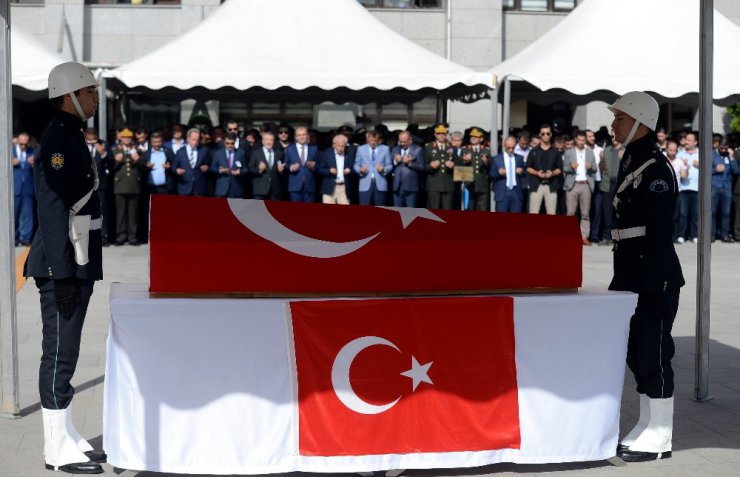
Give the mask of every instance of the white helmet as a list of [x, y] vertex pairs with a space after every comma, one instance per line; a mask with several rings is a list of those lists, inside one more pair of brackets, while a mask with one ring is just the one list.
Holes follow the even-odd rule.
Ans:
[[58, 65], [53, 68], [49, 75], [48, 82], [49, 98], [52, 99], [78, 90], [90, 86], [98, 86], [98, 82], [88, 68], [81, 64], [76, 62], [67, 62]]
[[655, 131], [657, 124], [659, 113], [659, 106], [656, 100], [651, 96], [646, 93], [638, 91], [634, 91], [625, 94], [616, 100], [608, 109], [613, 112], [618, 110], [626, 114], [647, 127], [651, 130]]

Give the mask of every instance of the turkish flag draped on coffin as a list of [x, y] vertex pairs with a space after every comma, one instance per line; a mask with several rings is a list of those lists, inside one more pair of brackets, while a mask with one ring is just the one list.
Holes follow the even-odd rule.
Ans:
[[428, 293], [469, 294], [491, 291], [543, 288], [574, 289], [580, 286], [582, 245], [576, 221], [572, 217], [377, 207], [154, 195], [151, 202], [150, 265], [150, 291], [154, 294], [207, 295], [212, 294], [241, 294], [247, 296], [295, 296], [308, 295], [341, 296], [378, 293], [400, 295]]
[[290, 302], [295, 346], [299, 404], [299, 448], [302, 456], [328, 456], [493, 450], [520, 447], [520, 437], [512, 297], [472, 297], [468, 298], [421, 298]]

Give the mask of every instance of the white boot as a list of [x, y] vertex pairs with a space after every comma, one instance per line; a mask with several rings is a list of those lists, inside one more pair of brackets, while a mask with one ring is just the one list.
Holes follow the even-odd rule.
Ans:
[[102, 472], [102, 468], [97, 464], [90, 464], [88, 458], [78, 447], [76, 442], [69, 434], [67, 427], [68, 418], [66, 409], [53, 410], [42, 408], [42, 412], [45, 442], [44, 443], [44, 453], [46, 468], [55, 471], [61, 470], [74, 473], [97, 473]]
[[72, 413], [72, 404], [70, 403], [66, 409], [66, 421], [67, 431], [71, 439], [72, 439], [76, 442], [77, 446], [83, 453], [88, 452], [94, 450], [92, 446], [82, 437], [76, 429], [73, 422]]
[[672, 396], [671, 398], [655, 399], [649, 399], [650, 416], [647, 428], [634, 440], [628, 449], [618, 454], [623, 460], [630, 461], [645, 461], [666, 458], [671, 456], [672, 446], [672, 434], [674, 401]]
[[650, 416], [650, 410], [649, 399], [646, 394], [640, 394], [640, 405], [639, 418], [637, 423], [634, 427], [620, 442], [621, 446], [628, 449], [634, 442], [637, 437], [647, 428]]

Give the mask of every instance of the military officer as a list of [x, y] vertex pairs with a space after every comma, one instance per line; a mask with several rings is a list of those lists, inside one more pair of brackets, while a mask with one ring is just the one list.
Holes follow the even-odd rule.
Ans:
[[82, 129], [84, 121], [94, 114], [98, 103], [97, 82], [89, 70], [79, 63], [69, 62], [54, 67], [48, 78], [49, 95], [55, 112], [40, 141], [40, 151], [34, 172], [34, 180], [38, 205], [38, 227], [24, 270], [25, 276], [34, 278], [40, 294], [42, 321], [42, 354], [39, 372], [39, 388], [44, 430], [44, 456], [47, 469], [72, 473], [102, 473], [100, 462], [105, 462], [106, 454], [95, 451], [77, 432], [72, 421], [71, 406], [74, 390], [70, 383], [78, 360], [82, 327], [95, 280], [102, 280], [101, 217], [100, 202], [95, 192], [98, 184], [97, 168], [86, 144]]
[[618, 172], [616, 192], [613, 203], [614, 276], [609, 289], [638, 292], [637, 306], [630, 322], [627, 357], [627, 363], [635, 378], [640, 399], [640, 416], [637, 424], [622, 440], [618, 448], [618, 454], [624, 461], [636, 462], [671, 457], [674, 383], [671, 361], [675, 351], [671, 331], [678, 307], [680, 287], [684, 285], [683, 275], [673, 244], [673, 214], [678, 192], [677, 182], [673, 168], [657, 146], [654, 136], [659, 112], [658, 103], [644, 92], [630, 92], [619, 98], [609, 109], [614, 113], [613, 128], [615, 139], [626, 147]]
[[448, 143], [448, 126], [443, 123], [436, 123], [433, 128], [436, 141], [426, 144], [424, 153], [426, 161], [425, 170], [427, 174], [426, 189], [428, 194], [427, 207], [434, 209], [451, 209], [454, 188], [453, 175], [454, 161], [452, 149]]
[[130, 245], [138, 246], [139, 242], [137, 238], [138, 224], [138, 207], [141, 190], [141, 178], [146, 168], [146, 163], [142, 160], [139, 152], [132, 142], [133, 133], [129, 128], [124, 128], [119, 132], [120, 142], [113, 152], [114, 166], [114, 192], [116, 211], [116, 246], [124, 245], [127, 240]]
[[490, 150], [482, 145], [484, 138], [484, 133], [479, 127], [473, 127], [470, 131], [470, 144], [463, 149], [462, 157], [458, 164], [464, 166], [473, 166], [474, 180], [466, 185], [470, 197], [469, 202], [468, 210], [479, 211], [490, 211], [490, 189], [489, 176]]

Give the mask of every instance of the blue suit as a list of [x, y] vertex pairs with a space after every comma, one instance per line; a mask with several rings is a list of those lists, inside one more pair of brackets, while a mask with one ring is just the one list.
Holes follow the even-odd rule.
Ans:
[[[726, 239], [729, 235], [730, 215], [732, 199], [733, 176], [736, 172], [736, 160], [730, 160], [729, 157], [722, 156], [714, 149], [712, 155], [711, 199], [712, 223], [712, 238], [717, 238]], [[725, 168], [723, 172], [718, 172], [717, 165], [724, 164]], [[718, 211], [720, 216], [720, 223], [718, 228], [717, 224]]]
[[[316, 181], [315, 172], [306, 165], [310, 162], [314, 162], [318, 166], [318, 151], [316, 146], [306, 144], [303, 147], [307, 148], [306, 152], [305, 163], [301, 164], [300, 153], [296, 143], [292, 143], [286, 149], [284, 153], [284, 158], [286, 169], [289, 175], [288, 188], [291, 201], [298, 202], [314, 202], [316, 189]], [[292, 171], [292, 166], [297, 163], [299, 167], [297, 171]]]
[[500, 174], [498, 169], [506, 169], [503, 152], [494, 157], [491, 165], [489, 174], [492, 179], [496, 205], [496, 212], [523, 212], [523, 199], [522, 184], [526, 174], [525, 163], [522, 155], [514, 154], [515, 161], [515, 165], [514, 169], [521, 168], [521, 174], [514, 173], [515, 185], [511, 190], [507, 186], [507, 178], [506, 174]]
[[203, 147], [199, 147], [197, 151], [195, 167], [191, 167], [186, 146], [176, 152], [174, 164], [175, 172], [178, 169], [185, 169], [184, 175], [176, 175], [177, 195], [185, 195], [206, 196], [206, 172], [201, 171], [200, 167], [203, 165], [208, 165], [208, 150]]
[[[380, 144], [375, 148], [374, 154], [369, 145], [365, 144], [358, 148], [355, 157], [354, 169], [360, 178], [359, 187], [360, 205], [385, 205], [385, 199], [388, 188], [387, 178], [391, 173], [393, 169], [393, 162], [391, 158], [390, 151], [386, 145]], [[376, 170], [379, 164], [385, 167], [381, 173]], [[362, 167], [368, 167], [365, 173], [360, 172]]]
[[[34, 211], [35, 193], [33, 177], [33, 166], [27, 162], [27, 158], [35, 155], [34, 150], [27, 146], [23, 160], [17, 165], [13, 165], [14, 208], [15, 238], [16, 243], [30, 244], [33, 232], [34, 224]], [[19, 158], [20, 152], [18, 146], [13, 146], [12, 151], [13, 159]]]
[[[213, 159], [211, 169], [217, 176], [214, 194], [218, 197], [245, 198], [245, 182], [248, 172], [248, 163], [246, 157], [245, 151], [241, 149], [232, 150], [232, 162], [230, 167], [225, 147], [216, 150], [213, 154]], [[219, 172], [221, 168], [229, 168], [230, 172], [223, 174]], [[234, 176], [230, 171], [239, 170], [241, 174]]]
[[[321, 185], [321, 194], [333, 195], [336, 185], [336, 177], [330, 173], [330, 169], [337, 168], [336, 155], [333, 147], [328, 149], [321, 155], [318, 170], [323, 178]], [[344, 169], [350, 169], [350, 174], [344, 174], [345, 186], [348, 191], [349, 187], [354, 172], [353, 168], [354, 162], [354, 156], [345, 149], [344, 162]]]
[[[412, 160], [407, 166], [402, 159], [399, 163], [394, 162], [393, 182], [394, 206], [399, 207], [416, 207], [418, 194], [420, 187], [420, 178], [425, 169], [424, 149], [412, 143], [405, 154], [412, 156]], [[395, 146], [390, 153], [393, 158], [397, 155], [401, 155], [402, 149], [400, 146]]]

